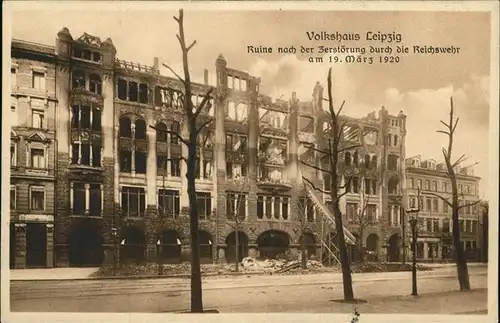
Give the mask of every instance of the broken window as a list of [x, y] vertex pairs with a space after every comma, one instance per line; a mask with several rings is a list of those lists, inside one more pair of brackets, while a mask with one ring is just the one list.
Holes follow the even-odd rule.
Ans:
[[346, 141], [359, 142], [359, 127], [351, 125], [346, 125], [343, 130], [343, 139]]
[[179, 140], [178, 136], [180, 135], [180, 125], [178, 122], [174, 121], [175, 122], [172, 122], [170, 131], [172, 132], [168, 135], [170, 135], [170, 139], [171, 143], [176, 145], [179, 144]]
[[138, 86], [137, 82], [131, 81], [129, 81], [128, 86], [128, 100], [133, 102], [137, 102], [138, 100]]
[[101, 185], [99, 184], [90, 184], [90, 198], [89, 205], [90, 209], [89, 212], [90, 212], [90, 216], [101, 216], [102, 202], [101, 189]]
[[82, 53], [82, 58], [86, 60], [90, 60], [91, 58], [91, 52], [88, 50], [83, 50]]
[[81, 112], [80, 127], [83, 129], [89, 129], [90, 127], [90, 107], [88, 106], [81, 106]]
[[118, 92], [117, 90], [118, 98], [121, 100], [127, 100], [127, 81], [123, 79], [119, 79], [118, 82]]
[[141, 83], [139, 86], [139, 102], [142, 103], [147, 104], [148, 102], [148, 85], [146, 84]]
[[95, 62], [100, 62], [101, 60], [101, 54], [97, 52], [93, 52], [93, 59], [91, 59]]
[[180, 159], [171, 159], [170, 163], [171, 167], [171, 176], [176, 177], [180, 177]]
[[156, 86], [154, 92], [154, 100], [155, 106], [159, 106], [158, 107], [163, 105], [163, 95], [162, 91], [163, 91], [161, 87], [160, 86]]
[[201, 144], [203, 148], [211, 148], [212, 146], [212, 133], [209, 131], [204, 131], [203, 134], [202, 140]]
[[279, 196], [275, 196], [277, 197], [274, 197], [274, 201], [273, 205], [274, 209], [273, 208], [274, 218], [276, 219], [280, 219], [281, 215], [281, 199]]
[[261, 158], [263, 158], [266, 163], [278, 164], [283, 165], [287, 155], [287, 141], [273, 138], [265, 137], [260, 137], [259, 150], [259, 154]]
[[132, 155], [131, 151], [128, 151], [120, 150], [119, 154], [120, 156], [120, 172], [131, 172], [131, 167]]
[[80, 109], [79, 110], [79, 105], [74, 105], [72, 108], [72, 122], [71, 124], [72, 128], [79, 128], [79, 123], [80, 117], [79, 113]]
[[73, 74], [73, 89], [85, 89], [85, 73], [82, 71], [74, 71]]
[[376, 145], [378, 140], [378, 131], [376, 130], [369, 129], [365, 129], [364, 134], [364, 143], [367, 145]]
[[135, 122], [135, 139], [146, 139], [146, 122], [142, 119], [137, 119]]
[[147, 153], [145, 152], [139, 151], [135, 151], [135, 172], [138, 173], [142, 174], [146, 174], [147, 164]]
[[300, 132], [309, 133], [314, 133], [314, 119], [310, 117], [306, 116], [300, 116], [299, 119], [299, 130]]
[[371, 165], [370, 161], [371, 163], [370, 157], [369, 155], [365, 155], [364, 160], [364, 167], [367, 169], [369, 169]]
[[238, 179], [246, 176], [247, 174], [247, 165], [244, 163], [235, 163], [227, 160], [226, 165], [226, 170], [227, 178], [230, 179]]
[[243, 135], [235, 134], [227, 134], [226, 137], [226, 152], [230, 152], [245, 153], [247, 150], [247, 137]]
[[248, 112], [247, 105], [243, 103], [236, 105], [235, 102], [229, 101], [227, 107], [227, 116], [229, 119], [234, 120], [239, 122], [246, 121], [248, 118]]
[[344, 156], [344, 162], [346, 166], [349, 166], [351, 163], [351, 156], [350, 152], [346, 152]]
[[198, 216], [200, 220], [209, 220], [212, 211], [211, 194], [207, 192], [196, 192], [196, 199], [198, 210]]
[[131, 120], [127, 117], [121, 117], [119, 123], [120, 123], [119, 127], [120, 137], [132, 138], [131, 131]]
[[180, 213], [180, 204], [179, 191], [175, 190], [160, 189], [158, 193], [158, 198], [159, 210], [160, 216], [163, 216], [177, 218]]
[[156, 134], [156, 138], [157, 142], [167, 142], [168, 134], [167, 130], [168, 130], [167, 126], [164, 123], [160, 122], [156, 124], [156, 130], [157, 128]]
[[226, 197], [226, 212], [228, 219], [233, 220], [236, 218], [241, 221], [246, 219], [246, 195], [244, 194], [232, 193], [228, 193]]
[[264, 108], [260, 108], [259, 111], [259, 117], [261, 126], [285, 129], [287, 128], [287, 114], [283, 112], [279, 111], [269, 110]]
[[99, 94], [99, 96], [102, 92], [102, 84], [101, 77], [97, 74], [91, 74], [89, 78], [90, 87], [90, 91], [96, 94]]
[[352, 180], [352, 189], [353, 193], [358, 193], [359, 191], [359, 181], [357, 177], [353, 177]]
[[92, 111], [92, 130], [97, 131], [101, 131], [101, 110], [97, 108], [93, 108]]
[[397, 170], [398, 168], [398, 163], [399, 157], [397, 155], [393, 155], [389, 154], [388, 157], [388, 169], [391, 170]]
[[372, 169], [376, 169], [377, 167], [377, 157], [375, 154], [373, 157], [372, 155], [371, 163], [371, 167]]
[[355, 203], [350, 202], [346, 203], [346, 220], [350, 223], [354, 223], [356, 220], [357, 222], [357, 214], [358, 204], [356, 203]]
[[399, 190], [399, 180], [396, 178], [390, 178], [388, 182], [388, 193], [391, 194], [397, 194]]
[[264, 181], [268, 181], [276, 183], [280, 183], [284, 180], [282, 168], [268, 166], [260, 165], [259, 168], [259, 180]]

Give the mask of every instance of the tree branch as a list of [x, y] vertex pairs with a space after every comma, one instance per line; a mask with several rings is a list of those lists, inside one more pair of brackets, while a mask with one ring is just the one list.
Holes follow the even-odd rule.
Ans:
[[189, 146], [189, 141], [185, 140], [179, 133], [175, 132], [169, 130], [159, 129], [155, 127], [150, 125], [149, 127], [159, 132], [165, 133], [173, 135], [178, 138], [181, 142], [187, 146]]
[[309, 164], [303, 161], [299, 161], [303, 164], [316, 170], [320, 171], [324, 173], [330, 173], [331, 170], [328, 170], [318, 167], [314, 165]]
[[199, 104], [194, 113], [194, 118], [196, 118], [205, 107], [208, 101], [211, 96], [211, 94], [214, 90], [214, 88], [212, 87], [210, 87], [206, 94], [204, 96], [201, 103]]
[[196, 40], [192, 42], [192, 44], [187, 47], [187, 51], [190, 51], [195, 44], [196, 44]]
[[203, 123], [201, 125], [196, 131], [196, 135], [197, 135], [208, 125], [213, 121], [213, 118], [211, 118], [209, 119]]
[[481, 202], [481, 198], [480, 200], [478, 200], [474, 202], [461, 205], [459, 205], [457, 210], [463, 209], [463, 208], [475, 205]]
[[184, 79], [181, 78], [179, 74], [178, 74], [169, 66], [164, 63], [161, 64], [168, 69], [183, 83], [185, 83]]
[[443, 201], [447, 203], [450, 207], [452, 207], [452, 203], [447, 199], [444, 197], [435, 193], [429, 192], [430, 193], [426, 193], [432, 196], [438, 197], [439, 198]]
[[458, 165], [469, 158], [470, 157], [466, 157], [465, 154], [463, 154], [458, 158], [460, 159], [458, 159], [453, 163], [452, 168], [456, 167]]
[[341, 105], [337, 113], [337, 117], [338, 117], [343, 109], [345, 102], [345, 100], [344, 100]]
[[317, 152], [322, 153], [326, 155], [330, 155], [331, 153], [330, 151], [318, 149], [316, 148], [312, 145], [306, 145], [305, 147]]
[[356, 145], [355, 145], [347, 147], [340, 149], [338, 149], [338, 151], [339, 153], [345, 151], [360, 147], [362, 147], [362, 145], [360, 144]]
[[314, 190], [318, 191], [324, 194], [328, 194], [330, 193], [322, 189], [318, 188], [308, 179], [304, 176], [302, 176], [303, 180], [310, 184]]

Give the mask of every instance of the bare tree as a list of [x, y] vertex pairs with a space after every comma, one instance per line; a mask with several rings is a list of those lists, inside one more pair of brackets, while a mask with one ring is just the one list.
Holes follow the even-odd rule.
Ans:
[[365, 229], [373, 224], [373, 219], [367, 216], [368, 203], [368, 199], [365, 194], [365, 190], [361, 190], [361, 204], [356, 210], [354, 216], [353, 223], [357, 225], [358, 239], [357, 243], [359, 248], [360, 257], [360, 261], [364, 263], [365, 255], [365, 250], [363, 246], [364, 237]]
[[172, 17], [177, 21], [179, 28], [179, 33], [176, 35], [182, 51], [183, 68], [184, 76], [183, 78], [178, 74], [169, 66], [164, 64], [179, 80], [184, 86], [182, 105], [185, 113], [189, 133], [189, 137], [185, 138], [178, 133], [173, 131], [155, 129], [177, 137], [182, 143], [188, 147], [187, 170], [186, 176], [187, 180], [187, 188], [189, 200], [190, 218], [191, 269], [191, 313], [203, 313], [202, 288], [200, 262], [199, 239], [199, 235], [198, 231], [199, 223], [196, 192], [195, 184], [197, 152], [197, 138], [202, 130], [212, 122], [212, 118], [205, 118], [200, 115], [209, 105], [213, 90], [212, 86], [205, 94], [200, 104], [196, 108], [192, 101], [192, 84], [189, 70], [188, 55], [189, 51], [194, 47], [197, 41], [193, 41], [190, 45], [187, 45], [184, 30], [184, 20], [183, 9], [179, 9], [179, 17]]
[[239, 235], [242, 222], [244, 222], [246, 217], [244, 216], [240, 218], [239, 213], [240, 207], [243, 200], [241, 197], [245, 189], [245, 186], [248, 180], [245, 178], [240, 190], [239, 194], [237, 198], [236, 206], [236, 210], [230, 213], [226, 210], [228, 221], [228, 225], [234, 230], [235, 234], [235, 272], [239, 272], [239, 256], [240, 258], [239, 249], [240, 243], [239, 239]]
[[301, 215], [300, 213], [299, 220], [299, 229], [301, 233], [300, 241], [301, 257], [301, 262], [300, 264], [301, 268], [306, 269], [307, 267], [307, 256], [305, 240], [305, 236], [307, 224], [307, 213], [306, 209], [307, 201], [307, 194], [303, 194], [306, 198], [303, 199], [304, 203], [301, 203], [299, 198], [298, 207], [299, 208]]
[[452, 154], [454, 135], [458, 124], [459, 118], [455, 119], [454, 114], [453, 99], [451, 96], [450, 101], [450, 112], [448, 124], [441, 120], [440, 122], [445, 126], [446, 130], [437, 130], [437, 132], [445, 134], [448, 136], [448, 149], [442, 148], [442, 152], [445, 160], [447, 174], [451, 181], [452, 191], [451, 202], [446, 198], [437, 194], [430, 194], [441, 199], [445, 203], [451, 207], [452, 211], [452, 226], [454, 250], [455, 259], [457, 267], [457, 276], [460, 288], [461, 291], [470, 290], [470, 284], [467, 263], [464, 250], [462, 245], [460, 236], [459, 211], [463, 208], [474, 205], [480, 202], [480, 200], [468, 203], [459, 204], [459, 196], [456, 173], [456, 168], [468, 158], [464, 155], [461, 155], [456, 161], [452, 162]]
[[335, 222], [335, 226], [340, 259], [342, 271], [344, 299], [346, 301], [354, 301], [354, 292], [353, 292], [351, 271], [345, 238], [343, 221], [339, 203], [341, 198], [348, 193], [347, 189], [341, 193], [340, 189], [349, 187], [354, 175], [346, 176], [345, 184], [340, 186], [341, 178], [337, 172], [337, 167], [339, 163], [339, 153], [361, 146], [357, 145], [346, 146], [341, 142], [347, 122], [341, 122], [339, 117], [345, 103], [343, 102], [337, 112], [335, 112], [333, 104], [331, 69], [330, 67], [328, 74], [328, 99], [329, 115], [331, 119], [331, 126], [328, 132], [328, 146], [326, 150], [314, 148], [310, 148], [329, 159], [330, 168], [326, 169], [301, 161], [301, 163], [312, 168], [324, 173], [330, 174], [331, 182], [331, 188], [329, 192], [316, 187], [313, 182], [303, 176], [303, 179], [316, 190], [330, 195]]

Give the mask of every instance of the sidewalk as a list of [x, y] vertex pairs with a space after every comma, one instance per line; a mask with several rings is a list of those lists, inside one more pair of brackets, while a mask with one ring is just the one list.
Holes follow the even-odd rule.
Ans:
[[10, 280], [70, 280], [89, 279], [89, 276], [100, 269], [98, 268], [46, 268], [42, 269], [13, 269], [9, 270], [10, 274]]

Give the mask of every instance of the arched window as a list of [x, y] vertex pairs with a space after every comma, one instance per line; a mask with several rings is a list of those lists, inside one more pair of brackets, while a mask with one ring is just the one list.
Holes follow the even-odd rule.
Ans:
[[146, 139], [146, 124], [144, 120], [142, 119], [137, 119], [135, 122], [135, 139]]
[[90, 91], [96, 94], [99, 94], [99, 96], [102, 92], [102, 82], [101, 77], [97, 74], [91, 74], [89, 78], [90, 87]]
[[167, 130], [168, 130], [166, 125], [164, 123], [160, 122], [156, 124], [157, 134], [157, 142], [167, 142], [167, 137], [168, 135]]
[[131, 138], [131, 120], [127, 117], [122, 117], [120, 120], [119, 132], [121, 137]]
[[75, 71], [73, 72], [73, 76], [72, 85], [73, 89], [85, 89], [85, 75], [83, 71]]

